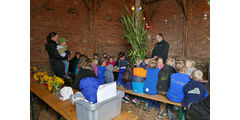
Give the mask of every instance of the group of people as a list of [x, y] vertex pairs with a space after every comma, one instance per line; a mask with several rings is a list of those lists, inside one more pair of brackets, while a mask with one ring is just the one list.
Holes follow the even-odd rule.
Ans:
[[[117, 86], [124, 86], [127, 90], [132, 90], [137, 93], [145, 93], [151, 95], [161, 94], [167, 97], [171, 102], [182, 103], [183, 106], [189, 109], [193, 108], [201, 103], [202, 104], [208, 104], [204, 107], [209, 109], [209, 99], [207, 90], [204, 82], [203, 81], [203, 73], [195, 68], [196, 62], [192, 60], [180, 61], [174, 61], [176, 59], [168, 58], [169, 44], [163, 39], [163, 35], [160, 33], [156, 35], [156, 39], [157, 43], [154, 48], [151, 57], [146, 56], [144, 60], [138, 59], [136, 60], [134, 65], [130, 65], [126, 57], [124, 52], [119, 52], [117, 60], [113, 57], [109, 56], [105, 53], [100, 57], [95, 53], [92, 58], [89, 58], [85, 55], [76, 52], [74, 57], [70, 60], [69, 56], [71, 52], [67, 48], [66, 44], [67, 40], [63, 38], [58, 39], [57, 33], [53, 32], [48, 35], [47, 40], [46, 49], [49, 55], [50, 64], [52, 69], [57, 76], [64, 78], [69, 78], [69, 72], [74, 78], [72, 85], [73, 88], [81, 91], [89, 102], [96, 103], [97, 101], [96, 93], [98, 86], [107, 83], [114, 82], [114, 75], [116, 78]], [[157, 117], [161, 118], [165, 116], [166, 110], [173, 110], [173, 106], [158, 102], [148, 99], [144, 99], [133, 95], [133, 102], [139, 107], [142, 99], [145, 102], [144, 109], [148, 111], [156, 104], [156, 111], [160, 112]], [[130, 98], [127, 93], [123, 99], [125, 102], [129, 102]], [[118, 75], [116, 77], [113, 72], [113, 68], [119, 69]], [[207, 97], [208, 102], [203, 102], [203, 100]], [[197, 112], [190, 114], [196, 117]]]
[[[195, 69], [196, 62], [193, 60], [179, 61], [175, 61], [175, 59], [169, 58], [166, 61], [166, 65], [161, 57], [156, 58], [152, 58], [146, 57], [144, 61], [140, 60], [141, 59], [136, 60], [136, 63], [133, 69], [126, 74], [132, 74], [132, 77], [127, 77], [127, 79], [123, 78], [124, 84], [128, 85], [130, 83], [132, 87], [125, 87], [125, 89], [132, 90], [136, 93], [145, 93], [151, 95], [155, 95], [159, 94], [167, 97], [170, 101], [178, 103], [182, 103], [183, 107], [190, 108], [193, 103], [199, 102], [205, 99], [208, 95], [207, 89], [205, 85], [205, 81], [203, 81], [203, 75], [202, 71]], [[143, 109], [149, 112], [155, 103], [156, 107], [156, 111], [159, 112], [158, 117], [163, 118], [166, 113], [173, 110], [174, 106], [165, 104], [167, 103], [162, 103], [148, 99], [146, 99], [139, 97], [133, 96], [133, 101], [137, 107], [140, 107], [142, 101], [146, 102]], [[126, 95], [123, 99], [127, 104], [130, 100], [129, 95]]]

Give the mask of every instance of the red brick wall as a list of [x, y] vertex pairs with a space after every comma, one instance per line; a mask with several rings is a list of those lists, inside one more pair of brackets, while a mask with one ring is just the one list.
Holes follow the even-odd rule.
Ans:
[[[31, 56], [31, 61], [37, 61], [48, 60], [48, 56], [46, 51], [43, 49], [45, 48], [44, 44], [46, 44], [46, 37], [49, 33], [50, 32], [54, 31], [58, 33], [59, 37], [63, 37], [69, 40], [68, 47], [69, 47], [71, 51], [75, 52], [76, 51], [80, 51], [85, 54], [88, 54], [89, 46], [89, 22], [88, 11], [82, 1], [83, 0], [70, 0], [72, 1], [64, 0], [53, 0], [55, 1], [54, 6], [54, 10], [46, 10], [45, 7], [48, 0], [31, 0], [30, 27], [31, 25], [30, 30], [31, 30], [30, 34], [31, 42], [30, 40], [31, 48], [30, 46]], [[76, 14], [72, 14], [68, 13], [68, 12], [70, 8], [74, 8]]]
[[101, 55], [105, 52], [112, 56], [117, 56], [120, 51], [122, 51], [127, 52], [131, 47], [128, 43], [126, 39], [124, 39], [124, 32], [122, 27], [123, 27], [122, 23], [120, 22], [121, 14], [121, 13], [125, 6], [124, 5], [126, 1], [130, 6], [129, 2], [130, 0], [120, 0], [104, 0], [104, 1], [99, 9], [98, 13], [97, 14], [97, 33], [98, 49], [98, 53]]
[[[209, 38], [210, 34], [210, 16], [209, 18], [210, 12], [210, 7], [207, 3], [206, 0], [196, 0], [196, 2], [193, 7], [192, 16], [193, 14], [191, 28], [189, 34], [189, 53], [190, 57], [211, 58], [210, 57], [210, 41], [205, 37], [208, 36]], [[202, 19], [200, 23], [200, 18], [204, 18], [203, 17], [205, 13], [207, 14], [207, 18], [206, 20]]]
[[[54, 31], [58, 33], [60, 37], [64, 37], [69, 39], [68, 45], [70, 50], [73, 52], [79, 51], [90, 56], [89, 47], [90, 49], [89, 18], [89, 13], [82, 0], [54, 0], [54, 10], [47, 10], [46, 7], [47, 0], [31, 0], [30, 20], [31, 24], [30, 42], [31, 46], [30, 49], [31, 61], [48, 61], [48, 55], [44, 49], [44, 45], [46, 42], [46, 37], [48, 33]], [[104, 0], [96, 16], [97, 20], [96, 21], [96, 38], [98, 42], [98, 53], [106, 52], [111, 55], [117, 55], [118, 52], [122, 51], [126, 51], [131, 48], [123, 36], [124, 33], [120, 21], [121, 12], [125, 3], [130, 4], [130, 0]], [[149, 33], [153, 38], [157, 32], [161, 32], [164, 34], [164, 38], [170, 43], [170, 51], [169, 56], [183, 56], [183, 13], [181, 8], [175, 0], [164, 0], [160, 3], [153, 3], [155, 4], [159, 4], [152, 15], [152, 19], [148, 20], [151, 26], [150, 33]], [[209, 7], [207, 4], [206, 0], [197, 0], [193, 8], [193, 17], [191, 27], [189, 34], [189, 57], [209, 58], [210, 42], [204, 37], [209, 35]], [[200, 24], [200, 19], [204, 13], [208, 13], [208, 20], [203, 20]], [[148, 5], [144, 5], [145, 9], [147, 9]], [[167, 19], [167, 23], [163, 21]]]

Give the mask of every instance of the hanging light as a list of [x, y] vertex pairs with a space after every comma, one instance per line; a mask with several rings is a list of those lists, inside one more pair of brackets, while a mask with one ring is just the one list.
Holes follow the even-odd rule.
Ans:
[[133, 5], [131, 9], [132, 9], [133, 12], [135, 9], [135, 7]]

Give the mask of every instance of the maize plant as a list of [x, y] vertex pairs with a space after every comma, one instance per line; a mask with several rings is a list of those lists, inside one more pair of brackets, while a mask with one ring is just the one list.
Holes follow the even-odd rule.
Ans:
[[125, 9], [122, 13], [121, 22], [123, 23], [124, 27], [124, 34], [125, 40], [126, 38], [129, 44], [130, 44], [132, 48], [129, 50], [128, 55], [130, 58], [130, 63], [133, 64], [134, 64], [136, 59], [140, 59], [144, 60], [145, 57], [147, 53], [148, 47], [147, 49], [146, 42], [146, 35], [148, 31], [149, 30], [145, 30], [144, 25], [145, 25], [145, 21], [143, 21], [143, 11], [141, 10], [140, 9], [139, 14], [140, 15], [136, 16], [136, 12], [135, 10], [130, 12], [126, 6]]

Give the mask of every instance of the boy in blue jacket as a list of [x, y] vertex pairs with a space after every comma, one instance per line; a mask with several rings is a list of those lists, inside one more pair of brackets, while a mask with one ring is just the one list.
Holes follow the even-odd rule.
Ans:
[[189, 78], [191, 77], [186, 74], [185, 75], [186, 69], [186, 68], [183, 62], [184, 61], [180, 61], [176, 62], [176, 71], [179, 73], [174, 73], [171, 75], [170, 86], [170, 87], [166, 95], [169, 100], [173, 102], [179, 103], [182, 102], [182, 101], [184, 97], [183, 87], [192, 79]]
[[104, 76], [106, 69], [105, 65], [106, 67], [106, 62], [104, 61], [100, 61], [100, 65], [102, 66], [98, 66], [98, 81], [99, 79], [98, 83], [99, 85], [103, 85], [104, 83]]
[[[157, 62], [153, 59], [154, 60], [150, 60], [149, 67], [151, 67], [147, 69], [147, 73], [145, 82], [144, 83], [144, 92], [150, 95], [156, 95], [158, 94], [157, 87], [158, 76], [159, 68], [156, 68], [157, 64]], [[149, 109], [153, 107], [153, 104], [155, 101], [148, 99], [147, 100], [147, 101], [144, 106], [144, 110], [149, 111], [151, 110]], [[160, 102], [156, 102], [156, 107], [158, 110], [160, 106]]]
[[185, 94], [182, 104], [184, 107], [189, 108], [190, 104], [198, 102], [202, 100], [208, 96], [207, 87], [206, 89], [205, 83], [202, 82], [203, 73], [199, 70], [194, 70], [192, 73], [192, 80], [184, 86], [183, 90]]

